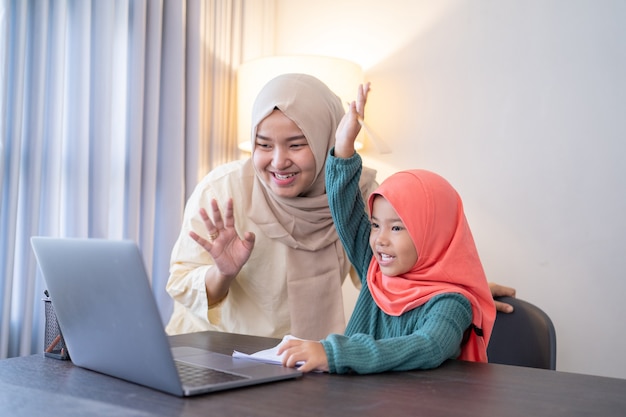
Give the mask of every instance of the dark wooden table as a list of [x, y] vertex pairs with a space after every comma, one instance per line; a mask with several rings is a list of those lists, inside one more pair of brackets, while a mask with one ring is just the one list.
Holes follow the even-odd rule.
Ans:
[[[74, 366], [68, 361], [61, 361], [40, 355], [0, 360], [0, 415], [29, 417], [49, 415], [68, 416], [215, 416], [224, 417], [247, 416], [427, 416], [431, 417], [444, 416], [568, 416], [626, 416], [626, 380], [511, 366], [449, 361], [436, 370], [360, 375], [305, 374], [302, 378], [233, 390], [191, 398], [179, 398]], [[210, 332], [170, 337], [172, 346], [195, 346], [229, 354], [235, 349], [249, 353], [274, 346], [278, 341], [274, 339]]]

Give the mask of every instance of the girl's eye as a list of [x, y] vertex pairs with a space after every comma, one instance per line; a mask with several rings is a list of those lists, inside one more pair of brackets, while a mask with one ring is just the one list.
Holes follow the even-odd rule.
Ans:
[[403, 227], [401, 226], [392, 226], [392, 231], [402, 231], [403, 229]]
[[377, 223], [373, 222], [371, 222], [371, 228], [374, 229], [378, 229], [379, 227], [379, 225]]
[[257, 142], [256, 145], [256, 147], [263, 149], [269, 149], [272, 147], [269, 144], [265, 143]]

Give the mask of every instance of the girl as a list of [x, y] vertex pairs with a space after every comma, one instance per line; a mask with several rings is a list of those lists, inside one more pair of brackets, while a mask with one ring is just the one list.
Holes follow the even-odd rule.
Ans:
[[277, 353], [283, 356], [283, 365], [293, 367], [301, 363], [299, 369], [305, 372], [314, 371], [371, 373], [384, 371], [434, 368], [450, 358], [487, 362], [486, 349], [495, 317], [495, 305], [463, 209], [461, 199], [451, 185], [437, 174], [424, 170], [403, 171], [393, 175], [371, 194], [368, 200], [369, 217], [358, 187], [362, 165], [360, 156], [354, 152], [354, 144], [369, 86], [365, 85], [359, 92], [358, 102], [352, 104], [337, 132], [337, 142], [327, 161], [326, 183], [331, 211], [338, 233], [350, 260], [359, 274], [362, 284], [362, 289], [344, 335], [332, 334], [322, 341], [290, 340], [281, 344]]

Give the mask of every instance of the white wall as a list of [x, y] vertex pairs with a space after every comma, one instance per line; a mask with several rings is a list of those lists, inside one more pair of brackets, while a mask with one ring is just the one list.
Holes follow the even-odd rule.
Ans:
[[626, 2], [619, 0], [532, 0], [398, 1], [276, 0], [276, 54], [299, 53], [331, 55], [351, 59], [363, 65], [372, 90], [365, 117], [394, 150], [390, 155], [377, 155], [369, 145], [368, 163], [379, 168], [379, 180], [400, 169], [419, 167], [435, 170], [448, 178], [464, 198], [466, 209], [489, 279], [516, 287], [518, 296], [541, 306], [556, 323], [558, 342], [558, 370], [626, 378], [626, 334], [623, 319], [626, 314], [626, 116]]

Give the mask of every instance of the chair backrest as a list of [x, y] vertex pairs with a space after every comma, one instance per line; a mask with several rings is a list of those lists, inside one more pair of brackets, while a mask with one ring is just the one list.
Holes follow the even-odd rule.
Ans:
[[542, 310], [536, 306], [519, 298], [500, 297], [496, 300], [513, 305], [515, 311], [511, 313], [504, 313], [498, 312], [487, 351], [489, 362], [494, 363], [556, 370], [556, 334], [554, 326], [548, 315]]

